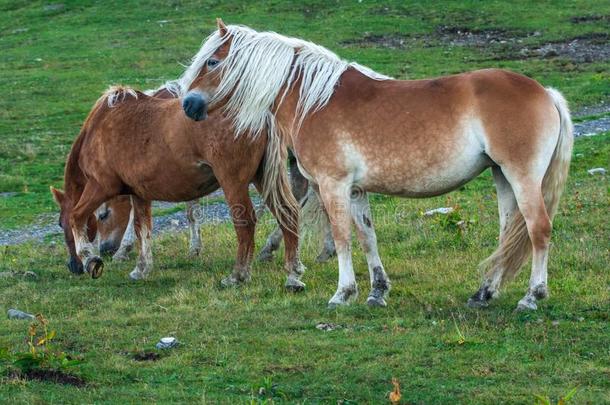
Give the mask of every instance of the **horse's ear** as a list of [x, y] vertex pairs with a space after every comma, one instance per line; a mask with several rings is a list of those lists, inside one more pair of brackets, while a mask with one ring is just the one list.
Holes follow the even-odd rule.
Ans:
[[227, 35], [228, 31], [228, 29], [224, 22], [223, 22], [221, 18], [217, 18], [216, 20], [220, 36], [223, 37]]
[[53, 197], [57, 204], [61, 207], [62, 203], [64, 199], [64, 193], [61, 191], [51, 186], [50, 188], [51, 194], [52, 192]]

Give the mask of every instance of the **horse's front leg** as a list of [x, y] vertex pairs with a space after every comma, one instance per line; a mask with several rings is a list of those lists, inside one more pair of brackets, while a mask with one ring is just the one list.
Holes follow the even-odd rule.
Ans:
[[129, 276], [133, 280], [138, 280], [147, 278], [153, 267], [152, 242], [152, 218], [151, 201], [146, 201], [136, 196], [132, 196], [132, 203], [134, 214], [134, 218], [135, 232], [137, 237], [140, 242], [140, 250], [136, 264], [136, 266]]
[[336, 248], [339, 266], [339, 277], [337, 290], [328, 303], [329, 308], [334, 308], [341, 305], [346, 305], [357, 298], [358, 292], [357, 285], [353, 268], [351, 250], [351, 203], [350, 198], [351, 184], [348, 182], [341, 182], [327, 180], [319, 184], [320, 196], [324, 205], [330, 221], [333, 236]]
[[[308, 197], [308, 180], [303, 176], [299, 170], [295, 156], [289, 156], [289, 163], [291, 190], [296, 200], [303, 206]], [[258, 260], [263, 261], [269, 261], [273, 259], [274, 252], [279, 249], [282, 240], [284, 235], [284, 230], [278, 226], [269, 236], [264, 246], [258, 256]], [[256, 186], [260, 189], [262, 187]]]
[[[300, 280], [306, 269], [301, 262], [299, 256], [299, 211], [292, 212], [284, 210], [277, 210], [272, 201], [265, 201], [272, 214], [278, 221], [278, 227], [269, 238], [267, 244], [272, 237], [278, 238], [278, 248], [280, 240], [284, 239], [285, 251], [285, 270], [287, 274], [287, 278], [285, 284], [286, 289], [293, 292], [299, 292], [304, 290], [306, 285]], [[262, 194], [262, 180], [258, 179], [254, 182], [257, 188]], [[294, 197], [299, 197], [299, 194]]]
[[103, 271], [103, 262], [97, 253], [89, 237], [88, 226], [95, 226], [95, 221], [93, 215], [97, 207], [110, 198], [98, 184], [92, 181], [88, 181], [85, 186], [78, 202], [70, 215], [70, 225], [74, 238], [76, 254], [84, 265], [84, 271], [90, 274], [94, 278], [100, 277]]
[[199, 204], [199, 200], [193, 200], [186, 203], [186, 211], [189, 229], [190, 242], [189, 245], [189, 257], [197, 257], [201, 253], [202, 247], [200, 228], [200, 221], [202, 209], [201, 205]]
[[229, 206], [238, 241], [237, 257], [232, 274], [222, 279], [221, 284], [224, 287], [234, 286], [250, 280], [250, 268], [253, 257], [254, 249], [254, 237], [256, 217], [252, 203], [248, 194], [248, 183], [237, 185], [228, 185], [223, 188], [227, 202]]

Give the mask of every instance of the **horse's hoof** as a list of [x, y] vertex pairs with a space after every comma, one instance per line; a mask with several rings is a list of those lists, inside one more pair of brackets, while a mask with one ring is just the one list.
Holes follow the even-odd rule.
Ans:
[[517, 306], [516, 311], [520, 312], [527, 311], [533, 311], [537, 310], [537, 306], [536, 301], [533, 297], [527, 296], [522, 299], [519, 302]]
[[230, 275], [230, 276], [223, 278], [220, 283], [222, 288], [231, 288], [236, 287], [242, 284], [246, 283], [250, 281], [250, 275], [238, 278], [233, 275]]
[[315, 261], [318, 263], [325, 263], [329, 261], [334, 255], [334, 254], [324, 251], [323, 251], [316, 257]]
[[330, 310], [334, 310], [339, 308], [342, 307], [348, 306], [350, 304], [347, 302], [339, 302], [329, 301], [329, 302], [327, 305], [327, 309]]
[[367, 299], [367, 305], [370, 307], [387, 307], [387, 303], [383, 297], [370, 295]]
[[142, 280], [146, 278], [146, 275], [137, 269], [134, 269], [131, 273], [130, 271], [129, 278], [133, 281], [137, 281]]
[[268, 262], [272, 260], [273, 258], [273, 253], [266, 250], [264, 250], [260, 252], [257, 258], [258, 261], [264, 262]]
[[199, 256], [201, 252], [201, 248], [197, 247], [191, 247], [190, 249], [189, 247], [188, 256], [190, 258], [195, 258]]
[[285, 288], [287, 291], [295, 293], [304, 291], [306, 286], [302, 281], [295, 278], [288, 278], [285, 284]]
[[97, 279], [98, 278], [102, 275], [104, 266], [102, 259], [100, 257], [94, 256], [87, 260], [85, 267], [86, 268], [86, 272], [90, 274], [93, 279]]
[[485, 308], [489, 306], [489, 302], [486, 300], [480, 300], [474, 297], [472, 297], [468, 299], [467, 304], [468, 307], [475, 309]]
[[121, 251], [119, 251], [113, 255], [112, 260], [114, 262], [118, 262], [127, 261], [129, 258], [129, 256], [127, 252]]

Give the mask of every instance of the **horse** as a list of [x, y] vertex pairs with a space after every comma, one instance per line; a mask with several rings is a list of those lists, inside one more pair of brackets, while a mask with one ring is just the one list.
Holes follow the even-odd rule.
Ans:
[[70, 151], [66, 163], [64, 181], [65, 193], [52, 187], [51, 192], [61, 209], [60, 222], [70, 256], [68, 267], [74, 273], [88, 272], [93, 278], [101, 277], [104, 262], [95, 252], [92, 242], [97, 230], [94, 212], [102, 204], [120, 195], [129, 195], [133, 206], [134, 228], [141, 245], [136, 267], [129, 275], [132, 280], [147, 278], [152, 268], [151, 235], [151, 200], [190, 201], [208, 194], [221, 187], [231, 211], [238, 242], [237, 259], [232, 273], [221, 281], [223, 286], [232, 286], [249, 280], [254, 247], [254, 229], [256, 218], [248, 192], [249, 184], [254, 183], [282, 229], [285, 242], [285, 268], [287, 273], [286, 288], [293, 291], [301, 291], [305, 285], [299, 280], [305, 269], [298, 257], [298, 231], [299, 211], [298, 204], [290, 191], [286, 170], [269, 170], [267, 157], [280, 147], [262, 131], [256, 138], [235, 138], [231, 123], [221, 114], [211, 114], [205, 122], [198, 123], [186, 118], [179, 99], [153, 97], [128, 87], [110, 87], [95, 103]]
[[531, 254], [532, 267], [528, 290], [516, 307], [520, 310], [537, 310], [537, 301], [548, 296], [547, 263], [552, 224], [567, 179], [573, 143], [572, 124], [566, 100], [557, 90], [544, 87], [533, 79], [506, 70], [488, 69], [423, 80], [394, 80], [356, 63], [349, 63], [327, 49], [313, 43], [271, 32], [259, 32], [243, 26], [227, 26], [218, 19], [218, 28], [206, 39], [192, 62], [181, 76], [181, 86], [190, 90], [183, 100], [184, 113], [193, 120], [202, 119], [206, 113], [222, 110], [233, 122], [238, 136], [247, 137], [266, 127], [271, 127], [268, 137], [276, 137], [293, 150], [302, 173], [317, 189], [331, 222], [339, 266], [338, 288], [329, 302], [330, 308], [347, 304], [356, 299], [358, 292], [351, 257], [351, 217], [355, 223], [359, 238], [367, 259], [371, 284], [367, 302], [370, 306], [385, 306], [391, 284], [380, 259], [367, 197], [368, 192], [415, 198], [437, 196], [459, 188], [488, 168], [492, 171], [497, 191], [500, 221], [499, 246], [483, 264], [487, 271], [479, 289], [469, 300], [470, 307], [487, 306], [491, 299], [497, 297], [501, 286], [514, 277]]
[[[102, 204], [95, 213], [100, 254], [112, 254], [113, 261], [119, 261], [126, 260], [135, 243], [134, 214], [130, 196], [122, 195]], [[197, 200], [187, 201], [185, 209], [189, 232], [189, 243], [188, 256], [193, 257], [200, 255], [202, 247], [200, 232], [199, 215], [203, 209]], [[289, 170], [292, 193], [302, 206], [308, 203], [311, 198], [317, 198], [314, 193], [309, 192], [308, 182], [299, 172], [294, 156], [289, 155]], [[260, 261], [269, 261], [273, 259], [274, 252], [279, 249], [284, 234], [279, 226], [274, 231], [269, 235], [257, 258]], [[335, 255], [334, 244], [329, 226], [323, 226], [323, 241], [322, 248], [315, 261], [323, 264]], [[316, 207], [314, 202], [311, 207]]]

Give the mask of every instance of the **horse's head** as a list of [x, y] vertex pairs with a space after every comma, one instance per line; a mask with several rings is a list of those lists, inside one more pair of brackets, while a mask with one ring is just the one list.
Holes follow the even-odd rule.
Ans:
[[[67, 263], [68, 269], [75, 274], [80, 274], [84, 273], [84, 270], [82, 262], [76, 253], [76, 250], [74, 237], [70, 222], [70, 215], [74, 205], [74, 203], [70, 197], [65, 193], [52, 187], [50, 189], [55, 201], [60, 208], [59, 226], [61, 227], [64, 233], [65, 242], [70, 256], [69, 260]], [[95, 238], [96, 230], [95, 217], [91, 217], [88, 223], [88, 236], [91, 241]]]
[[[222, 76], [221, 69], [222, 63], [228, 55], [231, 43], [228, 29], [221, 19], [217, 19], [218, 31], [211, 36], [197, 56], [203, 56], [202, 65], [197, 67], [197, 71], [188, 71], [190, 83], [188, 86], [188, 91], [181, 102], [186, 115], [197, 122], [206, 119], [209, 112], [221, 107], [221, 102], [212, 102], [220, 85]], [[211, 46], [206, 48], [208, 42]]]
[[118, 196], [103, 204], [96, 210], [97, 228], [98, 233], [100, 254], [114, 254], [119, 248], [130, 219], [131, 203], [129, 196]]

